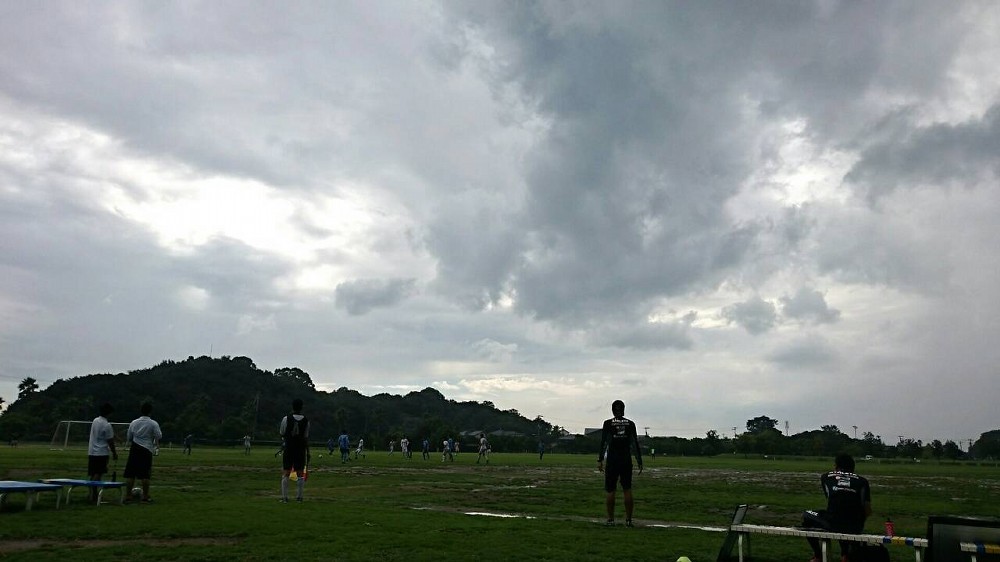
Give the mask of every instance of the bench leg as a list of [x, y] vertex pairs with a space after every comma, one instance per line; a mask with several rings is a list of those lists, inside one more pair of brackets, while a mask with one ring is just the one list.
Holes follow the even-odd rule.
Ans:
[[830, 541], [826, 539], [821, 539], [822, 557], [822, 562], [829, 562], [828, 554]]
[[739, 562], [744, 562], [743, 546], [744, 540], [744, 533], [738, 533], [738, 554]]
[[34, 496], [38, 494], [38, 492], [26, 492], [26, 505], [25, 510], [30, 511], [32, 507]]

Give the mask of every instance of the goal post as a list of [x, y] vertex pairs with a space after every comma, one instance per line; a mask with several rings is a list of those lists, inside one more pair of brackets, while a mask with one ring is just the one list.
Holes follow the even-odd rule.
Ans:
[[[85, 449], [89, 446], [90, 428], [93, 421], [79, 420], [63, 420], [58, 422], [50, 444], [50, 450], [81, 449]], [[116, 442], [123, 441], [127, 433], [129, 423], [119, 422], [111, 422]]]

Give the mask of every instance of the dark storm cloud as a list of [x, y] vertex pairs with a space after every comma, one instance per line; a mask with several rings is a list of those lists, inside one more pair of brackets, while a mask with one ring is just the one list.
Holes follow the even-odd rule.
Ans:
[[378, 307], [386, 307], [393, 306], [414, 293], [415, 289], [415, 279], [359, 279], [340, 283], [335, 290], [337, 308], [342, 308], [352, 315], [362, 315]]
[[748, 331], [752, 335], [762, 334], [774, 328], [777, 323], [778, 318], [775, 305], [758, 297], [754, 297], [746, 301], [727, 306], [722, 309], [722, 317], [731, 323], [735, 323]]
[[957, 124], [938, 123], [922, 126], [913, 123], [913, 112], [901, 112], [884, 121], [874, 132], [875, 141], [863, 151], [861, 158], [846, 175], [845, 179], [864, 188], [870, 199], [875, 200], [895, 190], [928, 185], [942, 187], [975, 185], [985, 180], [1000, 177], [1000, 105], [995, 105], [982, 116]]
[[785, 296], [781, 298], [782, 307], [781, 311], [783, 315], [790, 318], [818, 323], [828, 323], [837, 321], [840, 315], [838, 310], [830, 309], [823, 294], [816, 290], [805, 287], [801, 287], [792, 297]]

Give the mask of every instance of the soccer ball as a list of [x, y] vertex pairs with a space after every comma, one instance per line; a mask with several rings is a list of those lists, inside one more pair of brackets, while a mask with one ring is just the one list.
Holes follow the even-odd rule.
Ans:
[[691, 561], [688, 557], [684, 556], [680, 556], [682, 557], [678, 558], [677, 562], [691, 562]]
[[140, 500], [142, 497], [142, 488], [140, 487], [134, 487], [131, 491], [131, 497], [135, 500]]

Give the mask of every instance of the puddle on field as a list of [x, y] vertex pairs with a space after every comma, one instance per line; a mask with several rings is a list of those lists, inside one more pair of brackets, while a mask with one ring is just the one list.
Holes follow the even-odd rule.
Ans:
[[712, 532], [727, 532], [728, 528], [699, 526], [679, 524], [649, 524], [648, 527], [663, 528], [670, 528], [685, 529], [698, 530]]
[[464, 515], [477, 516], [481, 516], [503, 518], [513, 518], [536, 519], [532, 516], [526, 516], [522, 515], [501, 513], [479, 512], [465, 512]]

